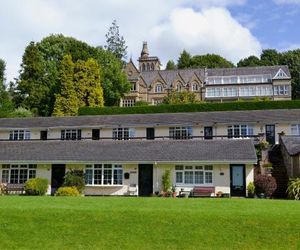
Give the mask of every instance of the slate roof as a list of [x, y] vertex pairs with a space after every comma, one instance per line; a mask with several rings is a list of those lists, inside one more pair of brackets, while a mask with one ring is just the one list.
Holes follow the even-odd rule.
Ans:
[[269, 74], [273, 78], [281, 68], [286, 74], [290, 79], [291, 76], [287, 65], [278, 65], [276, 66], [270, 66], [248, 67], [221, 68], [206, 69], [202, 68], [192, 69], [184, 69], [166, 70], [162, 70], [148, 71], [140, 72], [140, 75], [144, 80], [148, 87], [152, 83], [156, 77], [161, 76], [166, 83], [168, 87], [174, 82], [175, 78], [179, 75], [184, 81], [184, 85], [189, 84], [194, 74], [204, 83], [205, 76], [205, 70], [208, 77], [227, 76], [258, 75], [262, 75]]
[[240, 124], [245, 123], [256, 123], [258, 122], [264, 124], [285, 123], [300, 123], [300, 109], [282, 109], [278, 110], [262, 110], [240, 111], [197, 112], [181, 113], [167, 113], [145, 114], [115, 115], [89, 116], [65, 117], [46, 117], [24, 118], [0, 118], [0, 129], [7, 129], [38, 128], [43, 129], [56, 127], [61, 128], [79, 127], [82, 128], [97, 127], [95, 128], [128, 127], [167, 126], [181, 126], [206, 125], [208, 126], [221, 123], [222, 124], [231, 124], [236, 123]]
[[243, 67], [227, 68], [223, 68], [207, 69], [208, 76], [226, 76], [247, 75], [254, 75], [271, 74], [272, 78], [276, 75], [280, 68], [286, 73], [288, 77], [291, 77], [288, 67], [289, 66], [283, 65], [277, 65], [275, 66], [269, 66], [249, 67]]
[[16, 141], [0, 142], [0, 162], [35, 162], [37, 163], [42, 162], [46, 163], [51, 162], [109, 162], [150, 162], [198, 162], [215, 163], [219, 162], [238, 163], [256, 163], [256, 155], [252, 140], [221, 140], [203, 141], [191, 140], [179, 141], [175, 140], [157, 141], [94, 141]]
[[281, 141], [286, 149], [289, 155], [296, 155], [300, 153], [300, 136], [282, 136], [281, 139]]

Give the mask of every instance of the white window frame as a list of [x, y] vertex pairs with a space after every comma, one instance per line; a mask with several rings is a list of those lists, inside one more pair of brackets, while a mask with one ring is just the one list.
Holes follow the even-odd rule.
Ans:
[[163, 87], [161, 83], [157, 83], [155, 87], [155, 93], [162, 93], [163, 91]]
[[291, 127], [291, 135], [298, 135], [296, 136], [300, 135], [300, 124], [292, 124]]
[[[214, 184], [213, 171], [213, 166], [211, 165], [176, 165], [175, 168], [175, 180], [176, 186], [213, 186]], [[201, 181], [197, 181], [197, 175], [200, 175], [198, 176]], [[187, 178], [190, 177], [192, 178]], [[178, 180], [180, 179], [181, 181]]]
[[126, 128], [120, 127], [122, 128], [113, 128], [112, 133], [112, 138], [115, 140], [129, 140], [131, 138], [135, 137], [135, 129], [133, 128]]
[[81, 129], [62, 129], [61, 132], [61, 140], [81, 140]]
[[289, 85], [276, 85], [278, 86], [274, 86], [274, 95], [279, 96], [289, 95]]
[[36, 174], [37, 164], [2, 164], [1, 171], [1, 182], [3, 183], [22, 184], [23, 184], [28, 180], [36, 177]]
[[11, 130], [9, 136], [9, 140], [30, 140], [31, 138], [31, 131], [29, 130]]
[[179, 140], [192, 139], [193, 135], [193, 127], [191, 126], [183, 126], [181, 127], [169, 127], [169, 139], [175, 140]]
[[230, 138], [249, 138], [249, 136], [253, 136], [254, 134], [254, 126], [249, 124], [235, 124], [233, 125], [228, 125], [227, 130], [227, 137]]
[[87, 164], [85, 168], [85, 177], [86, 175], [85, 184], [87, 186], [122, 186], [124, 182], [123, 177], [123, 166], [120, 164], [104, 163], [98, 163], [96, 164]]
[[198, 84], [194, 83], [192, 85], [192, 91], [195, 92], [199, 90]]

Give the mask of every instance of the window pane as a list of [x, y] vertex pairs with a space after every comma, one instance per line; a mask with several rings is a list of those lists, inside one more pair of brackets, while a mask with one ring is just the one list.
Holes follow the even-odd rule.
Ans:
[[11, 169], [10, 182], [10, 183], [15, 184], [19, 183], [18, 182], [19, 173], [19, 169]]
[[116, 168], [115, 166], [114, 173], [114, 183], [112, 184], [118, 185], [122, 185], [123, 183], [123, 170], [119, 168]]
[[195, 171], [195, 184], [203, 184], [204, 180], [203, 173], [203, 171]]
[[101, 181], [102, 177], [102, 169], [94, 169], [94, 184], [97, 185], [101, 185], [102, 183], [102, 179]]
[[9, 183], [9, 169], [3, 169], [2, 172], [2, 183]]
[[176, 183], [183, 183], [183, 172], [176, 172]]
[[19, 183], [22, 184], [26, 182], [27, 180], [27, 176], [28, 172], [27, 171], [29, 170], [25, 169], [20, 169], [19, 179]]
[[184, 172], [185, 176], [185, 184], [193, 184], [193, 176], [194, 172], [192, 171], [186, 171]]
[[86, 169], [85, 172], [85, 184], [92, 185], [93, 183], [92, 181], [93, 177], [92, 179], [93, 170], [91, 169]]
[[210, 184], [212, 184], [212, 172], [205, 172], [205, 183]]

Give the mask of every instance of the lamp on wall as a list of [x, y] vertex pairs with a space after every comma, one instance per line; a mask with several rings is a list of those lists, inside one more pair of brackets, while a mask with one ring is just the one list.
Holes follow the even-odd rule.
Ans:
[[224, 174], [223, 168], [221, 166], [220, 168], [220, 175], [223, 176]]

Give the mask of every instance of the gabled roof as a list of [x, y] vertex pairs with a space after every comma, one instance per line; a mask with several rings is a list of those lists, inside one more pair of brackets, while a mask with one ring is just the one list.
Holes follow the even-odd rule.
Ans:
[[270, 74], [273, 79], [280, 69], [282, 69], [290, 79], [291, 76], [287, 65], [278, 65], [276, 66], [268, 66], [248, 67], [243, 67], [227, 68], [223, 68], [207, 69], [208, 76], [228, 76], [249, 75], [259, 75]]
[[[255, 75], [270, 75], [273, 79], [280, 69], [287, 75], [287, 79], [291, 77], [288, 66], [284, 65], [280, 65], [276, 66], [270, 66], [248, 67], [221, 68], [206, 69], [207, 75], [208, 77], [235, 76], [239, 76], [246, 75], [244, 76]], [[162, 77], [168, 85], [169, 88], [172, 83], [178, 74], [184, 81], [184, 85], [188, 84], [191, 80], [195, 74], [203, 82], [205, 78], [205, 68], [198, 68], [196, 69], [186, 69], [164, 70], [160, 70], [140, 72], [140, 77], [142, 77], [148, 86], [152, 83], [159, 74]]]
[[289, 155], [295, 155], [300, 154], [300, 136], [281, 136], [281, 141], [283, 145], [286, 149]]
[[288, 124], [293, 123], [300, 124], [300, 109], [281, 109], [277, 110], [261, 110], [239, 111], [227, 111], [205, 112], [173, 113], [140, 114], [120, 115], [83, 116], [71, 117], [44, 117], [22, 118], [0, 118], [0, 129], [13, 129], [38, 128], [45, 129], [59, 127], [57, 128], [80, 127], [84, 128], [93, 127], [99, 128], [104, 127], [131, 127], [162, 126], [177, 126], [209, 125], [213, 125], [218, 123], [225, 124], [259, 123], [263, 124], [270, 123], [270, 124], [279, 123]]
[[179, 141], [175, 140], [155, 141], [133, 141], [89, 141], [16, 141], [0, 142], [0, 162], [37, 162], [35, 163], [66, 162], [123, 162], [133, 163], [152, 162], [181, 162], [230, 163], [257, 163], [256, 154], [254, 146], [251, 140], [217, 140], [207, 141], [191, 140]]

